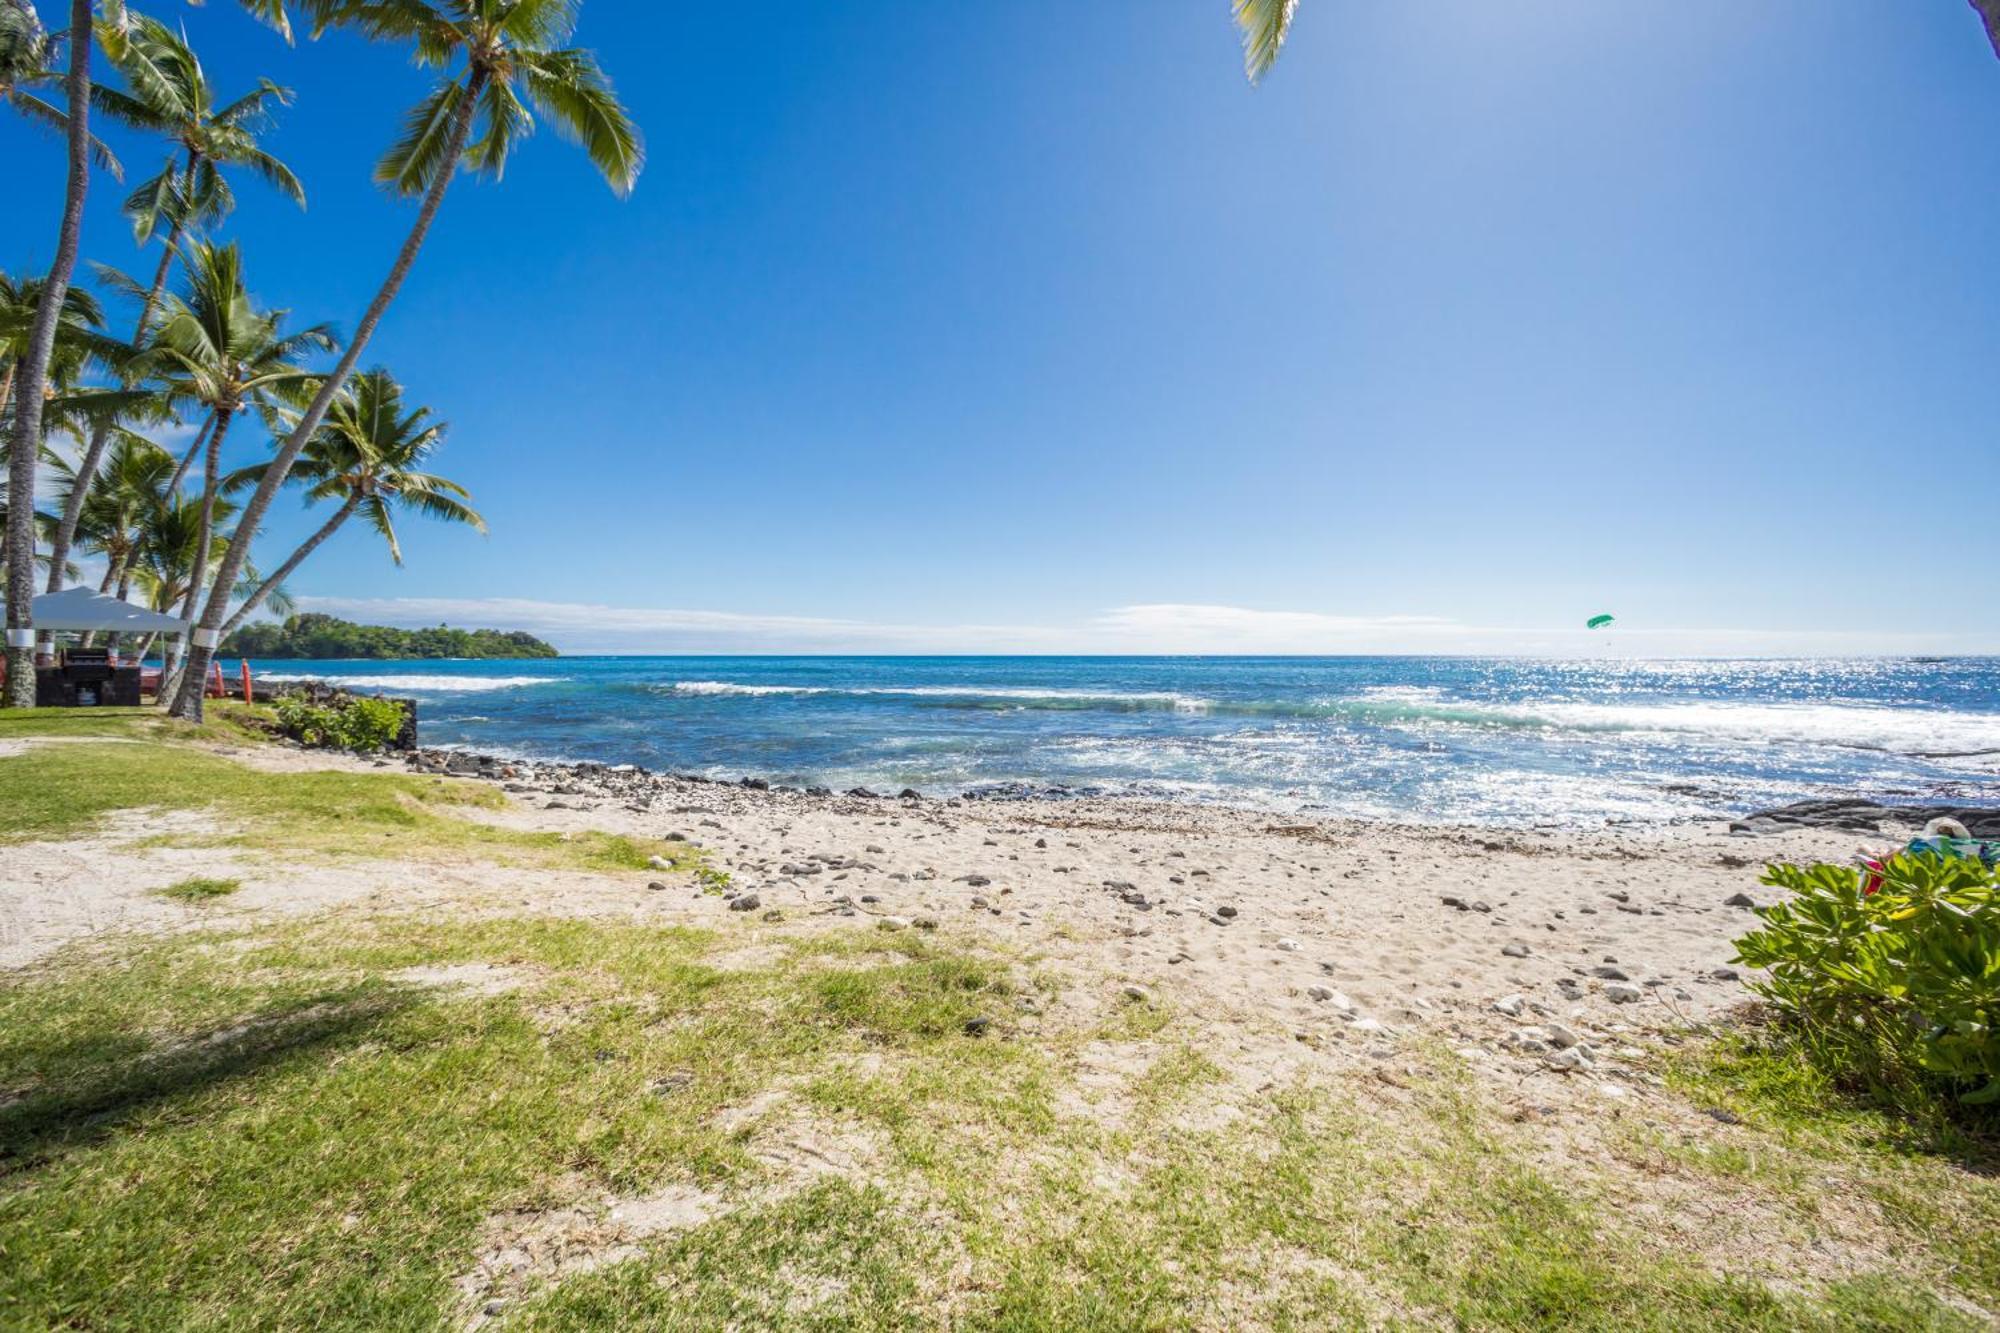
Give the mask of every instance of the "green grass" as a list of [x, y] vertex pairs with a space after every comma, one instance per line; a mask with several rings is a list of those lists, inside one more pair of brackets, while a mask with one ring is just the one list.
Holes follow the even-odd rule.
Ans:
[[453, 816], [462, 810], [504, 807], [504, 796], [487, 784], [392, 773], [318, 772], [274, 773], [260, 771], [186, 741], [236, 738], [237, 710], [217, 707], [207, 728], [185, 729], [147, 710], [0, 710], [0, 740], [46, 736], [67, 738], [0, 760], [0, 843], [74, 836], [94, 828], [113, 812], [135, 809], [212, 810], [225, 831], [214, 842], [290, 855], [399, 857], [455, 855], [531, 864], [606, 870], [646, 870], [655, 854], [686, 870], [698, 866], [700, 853], [689, 846], [589, 831], [571, 836], [504, 829]]
[[241, 880], [230, 878], [189, 877], [158, 890], [159, 896], [188, 903], [198, 903], [233, 894], [241, 888]]
[[1843, 1192], [1868, 1200], [1917, 1248], [1938, 1255], [1938, 1270], [1951, 1287], [1989, 1311], [2000, 1310], [2000, 1116], [1966, 1106], [1945, 1092], [1910, 1084], [1893, 1104], [1867, 1085], [1845, 1084], [1828, 1075], [1826, 1061], [1807, 1038], [1780, 1026], [1732, 1032], [1713, 1042], [1691, 1046], [1667, 1067], [1668, 1082], [1699, 1106], [1733, 1114], [1755, 1135], [1756, 1156], [1717, 1154], [1683, 1155], [1684, 1164], [1756, 1179], [1789, 1198], [1802, 1215], [1818, 1212], [1828, 1177], [1843, 1181]]
[[[1394, 1114], [1333, 1082], [1306, 1079], [1250, 1096], [1172, 1027], [1134, 1039], [1121, 1016], [1064, 1035], [1032, 1037], [1018, 1016], [1035, 983], [1018, 962], [933, 937], [850, 928], [783, 945], [761, 966], [726, 958], [738, 935], [547, 919], [329, 919], [271, 929], [178, 936], [114, 957], [79, 953], [0, 988], [0, 1325], [162, 1329], [441, 1328], [470, 1313], [454, 1280], [471, 1269], [495, 1214], [692, 1186], [731, 1202], [703, 1224], [642, 1240], [633, 1256], [593, 1270], [500, 1286], [506, 1328], [1313, 1329], [1371, 1324], [1473, 1328], [1943, 1329], [1979, 1327], [1919, 1286], [1883, 1278], [1777, 1287], [1712, 1271], [1662, 1249], [1598, 1200], [1541, 1172], [1450, 1057], [1425, 1051]], [[1082, 1110], [1071, 1095], [1078, 1061], [1107, 1046], [1144, 1056], [1107, 1100]], [[404, 969], [474, 964], [503, 969], [517, 989], [477, 995], [401, 982]], [[767, 1156], [797, 1141], [848, 1146], [846, 1166], [783, 1167]], [[1912, 1244], [1964, 1245], [1911, 1214]], [[1199, 1114], [1225, 1094], [1241, 1100], [1234, 1120]], [[984, 1038], [964, 1032], [975, 1015], [995, 1020]]]

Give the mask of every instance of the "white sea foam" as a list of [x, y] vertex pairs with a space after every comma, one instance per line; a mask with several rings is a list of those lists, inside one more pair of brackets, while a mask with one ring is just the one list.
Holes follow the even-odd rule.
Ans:
[[1649, 704], [1606, 704], [1571, 702], [1507, 704], [1425, 702], [1397, 708], [1383, 721], [1471, 725], [1599, 733], [1690, 735], [1757, 744], [1803, 743], [1883, 750], [1907, 754], [2000, 751], [2000, 714], [1855, 704], [1694, 702]]
[[782, 695], [809, 695], [826, 692], [820, 687], [781, 685], [762, 685], [715, 681], [678, 681], [667, 687], [670, 693], [688, 696], [732, 696], [755, 697]]
[[478, 676], [445, 674], [441, 673], [370, 675], [298, 673], [258, 673], [258, 679], [273, 682], [316, 680], [350, 689], [401, 691], [420, 694], [456, 692], [486, 692], [561, 682], [566, 677], [526, 676]]
[[687, 696], [731, 696], [750, 697], [834, 694], [853, 697], [907, 697], [967, 700], [1052, 701], [1071, 703], [1099, 702], [1112, 705], [1156, 705], [1184, 712], [1206, 712], [1211, 701], [1171, 692], [1126, 692], [1068, 688], [1045, 688], [1014, 686], [865, 686], [837, 687], [709, 681], [676, 681], [666, 687], [669, 693]]

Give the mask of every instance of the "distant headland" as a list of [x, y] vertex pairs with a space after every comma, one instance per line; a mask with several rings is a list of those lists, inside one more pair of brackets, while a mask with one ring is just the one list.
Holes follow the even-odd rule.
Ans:
[[223, 642], [221, 655], [273, 659], [525, 659], [558, 657], [557, 648], [526, 633], [482, 629], [468, 630], [445, 627], [410, 629], [358, 624], [319, 613], [303, 613], [276, 624], [256, 624], [243, 627]]

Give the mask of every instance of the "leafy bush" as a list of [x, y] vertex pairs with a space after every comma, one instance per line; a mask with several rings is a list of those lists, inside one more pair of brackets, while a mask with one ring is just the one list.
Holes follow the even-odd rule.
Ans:
[[354, 695], [319, 702], [302, 695], [287, 695], [275, 702], [278, 730], [310, 747], [346, 749], [360, 753], [374, 753], [393, 743], [402, 730], [404, 716], [402, 708], [392, 700]]
[[1812, 1030], [1819, 1046], [1848, 1073], [1889, 1084], [1919, 1071], [1958, 1088], [1967, 1104], [2000, 1102], [2000, 872], [1969, 859], [1903, 854], [1884, 863], [1880, 889], [1864, 895], [1860, 870], [1831, 865], [1769, 867], [1762, 883], [1791, 891], [1792, 901], [1757, 910], [1765, 927], [1736, 941], [1739, 962], [1769, 970], [1769, 977], [1752, 988]]

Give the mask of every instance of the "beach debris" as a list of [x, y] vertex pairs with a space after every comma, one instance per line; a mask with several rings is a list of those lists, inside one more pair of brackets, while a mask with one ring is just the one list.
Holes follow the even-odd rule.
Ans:
[[758, 895], [754, 893], [740, 895], [729, 900], [727, 904], [729, 910], [742, 912], [754, 910], [761, 906], [761, 901]]
[[1603, 965], [1592, 967], [1589, 974], [1599, 979], [1614, 982], [1625, 982], [1631, 979], [1628, 973], [1616, 966]]
[[1526, 958], [1530, 956], [1531, 951], [1524, 942], [1514, 941], [1503, 946], [1501, 951], [1504, 956], [1514, 958]]
[[1500, 1014], [1511, 1017], [1518, 1016], [1522, 1013], [1526, 1005], [1525, 997], [1519, 994], [1511, 994], [1493, 1002], [1492, 1008]]
[[1147, 1002], [1150, 998], [1149, 993], [1142, 987], [1135, 984], [1127, 984], [1122, 989], [1122, 995], [1130, 1001], [1142, 1003]]
[[1287, 937], [1277, 940], [1275, 947], [1282, 951], [1291, 952], [1298, 952], [1302, 947], [1299, 941]]
[[1724, 900], [1724, 905], [1739, 908], [1753, 908], [1757, 906], [1756, 901], [1749, 894], [1742, 892], [1737, 892]]
[[648, 857], [648, 866], [653, 869], [660, 870], [671, 870], [674, 865], [666, 858], [655, 854]]
[[1606, 984], [1604, 991], [1605, 997], [1613, 1003], [1634, 1003], [1643, 998], [1644, 991], [1641, 987], [1622, 982], [1611, 982]]
[[964, 1031], [968, 1036], [977, 1037], [983, 1036], [990, 1029], [992, 1021], [990, 1017], [981, 1015], [971, 1018], [964, 1025]]

